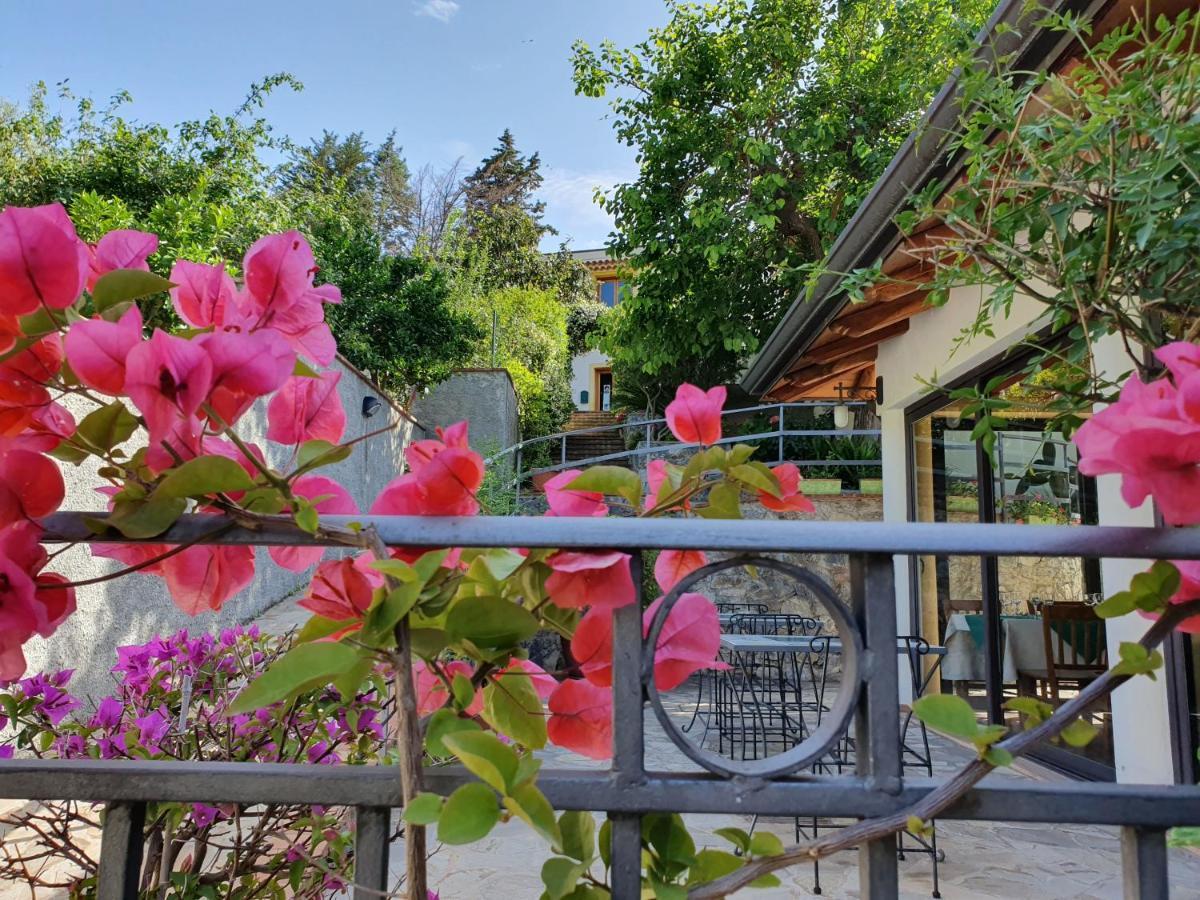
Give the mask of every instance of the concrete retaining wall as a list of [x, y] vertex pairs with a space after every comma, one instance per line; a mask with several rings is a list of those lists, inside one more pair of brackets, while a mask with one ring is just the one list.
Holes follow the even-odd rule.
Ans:
[[467, 369], [457, 372], [414, 403], [413, 415], [427, 426], [447, 426], [463, 420], [470, 422], [469, 436], [472, 448], [486, 456], [512, 446], [521, 440], [516, 395], [511, 377], [505, 369]]
[[[153, 635], [185, 627], [196, 632], [213, 630], [250, 619], [307, 584], [307, 573], [292, 573], [273, 564], [263, 547], [257, 551], [256, 577], [252, 584], [217, 612], [190, 618], [174, 606], [160, 577], [135, 574], [77, 590], [78, 610], [50, 639], [33, 638], [25, 647], [30, 672], [75, 668], [74, 690], [94, 694], [106, 693], [117, 646], [148, 641]], [[344, 485], [364, 511], [383, 486], [401, 471], [404, 448], [412, 436], [413, 424], [376, 386], [351, 367], [339, 361], [333, 365], [342, 375], [338, 388], [347, 416], [345, 441], [397, 421], [396, 429], [360, 443], [348, 460], [319, 470]], [[79, 468], [62, 465], [68, 492], [62, 509], [87, 511], [103, 509], [106, 504], [94, 489], [103, 482], [96, 474], [97, 465], [89, 461]], [[71, 548], [56, 558], [52, 568], [77, 581], [119, 569], [114, 561], [92, 557], [85, 546]], [[266, 402], [259, 402], [239, 422], [239, 434], [263, 447], [272, 465], [286, 467], [291, 448], [266, 442]], [[383, 404], [370, 419], [361, 415], [365, 396], [377, 397]], [[79, 419], [92, 408], [87, 402], [69, 397], [66, 404]]]

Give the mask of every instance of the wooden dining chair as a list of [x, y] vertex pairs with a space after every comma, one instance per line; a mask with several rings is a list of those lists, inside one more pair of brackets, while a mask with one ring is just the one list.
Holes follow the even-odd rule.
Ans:
[[1036, 678], [1044, 686], [1043, 698], [1056, 705], [1061, 702], [1061, 691], [1064, 687], [1078, 691], [1105, 672], [1108, 667], [1108, 654], [1104, 621], [1097, 616], [1091, 606], [1077, 602], [1046, 603], [1041, 610], [1043, 638], [1046, 666], [1044, 672], [1026, 673]]

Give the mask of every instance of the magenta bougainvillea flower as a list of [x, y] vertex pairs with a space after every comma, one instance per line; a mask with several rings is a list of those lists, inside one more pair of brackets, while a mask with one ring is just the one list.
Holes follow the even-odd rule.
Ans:
[[598, 517], [608, 515], [609, 509], [602, 493], [567, 489], [568, 485], [583, 473], [580, 469], [569, 469], [558, 474], [545, 484], [545, 493], [549, 509], [545, 515], [568, 517]]
[[765, 508], [777, 512], [813, 512], [815, 508], [811, 500], [799, 491], [802, 478], [798, 468], [794, 464], [787, 463], [771, 468], [780, 486], [780, 496], [776, 497], [766, 491], [756, 491], [759, 503]]
[[108, 232], [90, 249], [90, 271], [86, 286], [89, 291], [93, 289], [101, 276], [117, 269], [129, 269], [149, 271], [148, 258], [157, 251], [159, 241], [157, 235], [129, 229], [119, 229]]
[[9, 207], [0, 212], [0, 312], [10, 316], [27, 315], [44, 306], [54, 309], [63, 309], [74, 304], [83, 292], [90, 270], [89, 250], [86, 244], [78, 238], [74, 226], [62, 205], [56, 203], [32, 208]]
[[707, 391], [686, 383], [679, 386], [674, 400], [666, 406], [665, 415], [668, 426], [677, 439], [686, 443], [715, 444], [721, 437], [721, 411], [726, 399], [727, 392], [724, 386], [713, 387]]
[[327, 371], [316, 377], [290, 376], [272, 398], [268, 406], [268, 439], [281, 444], [296, 444], [309, 440], [320, 439], [335, 443], [341, 440], [346, 424], [346, 416], [337, 388], [341, 376], [341, 372]]
[[132, 351], [143, 341], [143, 322], [138, 306], [132, 305], [116, 323], [98, 319], [89, 319], [76, 323], [66, 335], [65, 350], [75, 373], [86, 386], [109, 395], [116, 396], [125, 393], [126, 362]]
[[137, 344], [127, 356], [124, 391], [133, 401], [146, 419], [152, 442], [157, 442], [171, 433], [181, 417], [186, 419], [195, 415], [207, 398], [212, 387], [213, 366], [209, 355], [200, 344], [156, 330], [149, 340]]
[[611, 610], [632, 603], [636, 597], [630, 569], [631, 555], [617, 551], [602, 553], [560, 551], [546, 560], [552, 572], [546, 582], [546, 590], [555, 605], [568, 608], [592, 607]]
[[1134, 508], [1152, 496], [1167, 523], [1177, 525], [1200, 524], [1200, 365], [1200, 346], [1179, 341], [1159, 349], [1156, 354], [1168, 368], [1169, 376], [1147, 383], [1134, 373], [1123, 387], [1117, 402], [1099, 412], [1081, 426], [1074, 439], [1080, 453], [1079, 470], [1086, 475], [1120, 474], [1122, 498]]

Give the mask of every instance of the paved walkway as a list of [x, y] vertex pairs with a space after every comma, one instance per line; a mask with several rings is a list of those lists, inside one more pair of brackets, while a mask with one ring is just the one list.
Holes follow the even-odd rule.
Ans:
[[[937, 826], [938, 845], [946, 855], [939, 872], [942, 897], [953, 900], [1119, 900], [1123, 897], [1119, 835], [1114, 827], [942, 821]], [[430, 862], [430, 881], [444, 900], [490, 897], [533, 900], [541, 894], [540, 866], [549, 854], [547, 846], [523, 823], [515, 821], [497, 827], [486, 840], [466, 847], [439, 846]], [[646, 721], [646, 766], [652, 770], [696, 771], [697, 767], [674, 746], [648, 710]], [[821, 863], [823, 898], [858, 898], [857, 854], [847, 851]], [[1200, 854], [1173, 849], [1170, 855], [1172, 898], [1200, 898]], [[910, 853], [900, 864], [902, 898], [928, 898], [933, 889], [930, 856]], [[699, 846], [729, 849], [729, 844], [712, 833], [720, 827], [751, 828], [750, 818], [732, 815], [690, 815], [685, 818]], [[742, 891], [743, 896], [765, 900], [812, 896], [812, 867], [801, 866], [781, 872], [781, 888]], [[971, 752], [952, 742], [931, 734], [936, 774], [948, 774], [969, 760]], [[290, 601], [268, 611], [259, 621], [260, 626], [281, 632], [302, 623], [307, 616]], [[993, 772], [989, 779], [1064, 780], [1059, 774], [1022, 759], [1014, 770]], [[552, 747], [543, 752], [545, 767], [595, 769], [604, 765]], [[787, 843], [795, 842], [793, 822], [785, 819], [759, 820], [753, 827], [774, 832]], [[676, 698], [673, 713], [689, 718], [693, 693], [684, 691]], [[403, 858], [399, 848], [393, 849], [393, 860]]]

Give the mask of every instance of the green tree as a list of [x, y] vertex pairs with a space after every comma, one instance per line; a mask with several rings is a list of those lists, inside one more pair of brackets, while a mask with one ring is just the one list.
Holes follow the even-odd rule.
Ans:
[[635, 381], [650, 402], [658, 404], [681, 378], [708, 385], [732, 379], [804, 283], [806, 266], [817, 261], [903, 141], [993, 5], [993, 0], [848, 0], [835, 6], [821, 0], [721, 0], [703, 4], [666, 0], [671, 20], [631, 49], [606, 42], [594, 49], [579, 41], [574, 52], [576, 92], [593, 98], [609, 95], [618, 139], [637, 150], [641, 169], [636, 181], [617, 186], [603, 202], [617, 223], [612, 252], [631, 261], [637, 288], [610, 319], [604, 343], [623, 382]]

